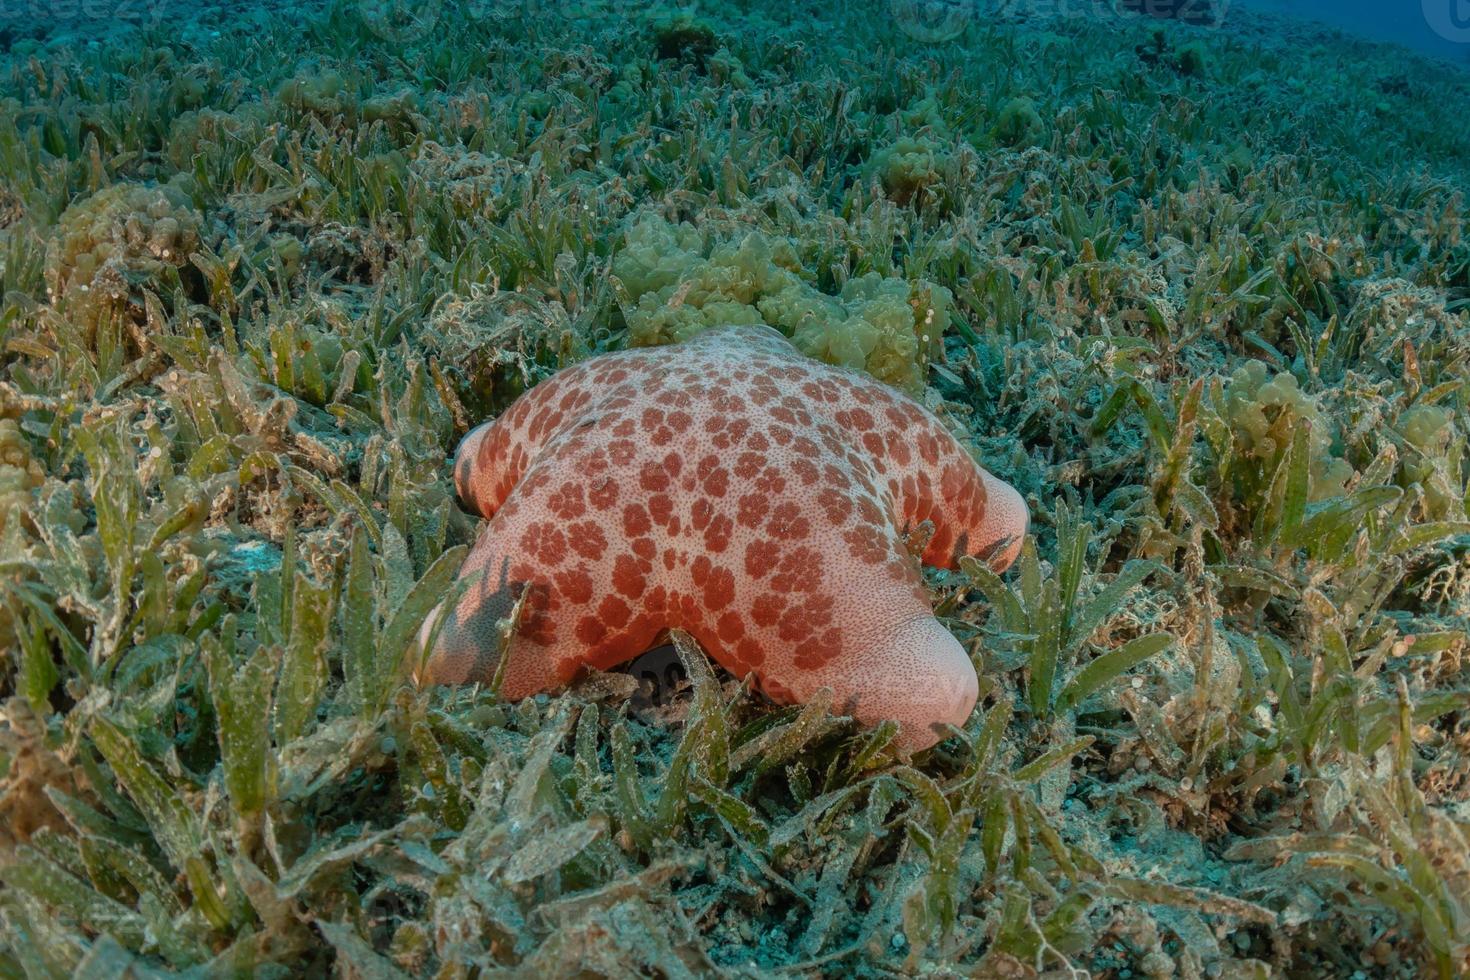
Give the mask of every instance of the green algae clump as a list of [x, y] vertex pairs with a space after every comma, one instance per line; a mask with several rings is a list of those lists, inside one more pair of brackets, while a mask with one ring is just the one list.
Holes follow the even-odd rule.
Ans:
[[10, 526], [16, 515], [30, 509], [34, 491], [44, 483], [45, 471], [38, 461], [34, 459], [15, 419], [0, 417], [0, 533]]
[[1427, 518], [1435, 520], [1458, 519], [1463, 518], [1462, 501], [1456, 490], [1456, 475], [1461, 471], [1465, 445], [1463, 437], [1457, 438], [1453, 411], [1440, 405], [1420, 404], [1407, 409], [1399, 418], [1397, 427], [1407, 447], [1400, 481], [1406, 488], [1417, 484], [1423, 492], [1423, 505]]
[[868, 164], [868, 172], [877, 175], [886, 194], [898, 204], [906, 204], [941, 181], [941, 169], [947, 158], [941, 146], [935, 141], [925, 136], [912, 137], [904, 136], [875, 153]]
[[191, 256], [200, 246], [201, 219], [186, 194], [176, 186], [116, 183], [74, 203], [62, 215], [46, 256], [46, 281], [53, 301], [64, 305], [90, 328], [104, 315], [125, 306], [135, 287], [161, 291], [169, 275], [187, 266]]
[[1011, 145], [1022, 145], [1035, 142], [1043, 131], [1044, 125], [1032, 99], [1025, 97], [1017, 97], [1009, 100], [1001, 108], [993, 131], [995, 136], [1000, 142]]
[[1233, 442], [1233, 457], [1248, 464], [1232, 468], [1239, 499], [1253, 502], [1264, 495], [1284, 453], [1288, 450], [1299, 427], [1307, 425], [1309, 454], [1309, 499], [1316, 502], [1341, 494], [1353, 473], [1351, 465], [1332, 454], [1330, 428], [1315, 399], [1301, 390], [1295, 377], [1288, 373], [1271, 374], [1266, 364], [1252, 359], [1234, 371], [1224, 389], [1224, 418]]
[[913, 282], [870, 272], [846, 282], [837, 296], [825, 294], [808, 281], [793, 241], [756, 230], [714, 245], [697, 229], [647, 215], [627, 231], [625, 246], [615, 260], [613, 270], [627, 294], [623, 307], [631, 346], [650, 346], [681, 342], [713, 326], [763, 323], [782, 331], [805, 353], [828, 363], [860, 370], [909, 393], [923, 390], [928, 363], [942, 355], [942, 335], [949, 320], [953, 299], [948, 289], [922, 280]]
[[298, 111], [329, 115], [343, 112], [354, 98], [341, 75], [334, 72], [328, 72], [317, 75], [295, 76], [282, 83], [276, 93], [276, 99], [282, 104]]
[[647, 21], [656, 56], [660, 59], [689, 61], [701, 66], [720, 46], [718, 36], [714, 28], [708, 21], [684, 10], [653, 14]]

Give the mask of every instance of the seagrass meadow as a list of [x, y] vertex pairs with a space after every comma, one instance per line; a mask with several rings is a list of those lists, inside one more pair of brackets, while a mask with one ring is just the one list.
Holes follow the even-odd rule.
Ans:
[[[1235, 12], [1216, 31], [1078, 6], [1067, 16], [1008, 5], [944, 38], [892, 6], [760, 0], [683, 10], [608, 3], [424, 4], [418, 20], [373, 0], [297, 6], [270, 18], [150, 26], [102, 38], [4, 35], [0, 98], [0, 977], [497, 976], [1455, 977], [1470, 974], [1470, 242], [1469, 72], [1397, 51]], [[447, 458], [464, 432], [561, 367], [604, 350], [677, 341], [726, 322], [770, 323], [815, 357], [863, 370], [924, 400], [992, 472], [1021, 489], [1034, 519], [1020, 561], [1001, 578], [976, 565], [928, 575], [937, 613], [975, 659], [982, 698], [967, 726], [912, 759], [892, 752], [893, 725], [865, 731], [818, 704], [777, 709], [677, 636], [685, 680], [650, 700], [629, 672], [592, 675], [564, 693], [508, 703], [491, 686], [419, 690], [407, 682], [409, 640], [447, 592], [477, 527], [455, 504]]]

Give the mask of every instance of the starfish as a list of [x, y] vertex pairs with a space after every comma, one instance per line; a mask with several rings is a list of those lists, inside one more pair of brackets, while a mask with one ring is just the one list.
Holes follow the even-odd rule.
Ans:
[[[706, 331], [684, 344], [594, 356], [532, 388], [497, 419], [470, 431], [457, 449], [453, 476], [462, 505], [488, 520], [459, 573], [471, 583], [444, 620], [419, 674], [421, 682], [457, 684], [488, 681], [498, 672], [499, 623], [522, 605], [506, 654], [500, 692], [511, 700], [564, 685], [585, 668], [609, 669], [650, 649], [667, 629], [684, 629], [732, 675], [749, 675], [777, 703], [804, 703], [829, 687], [834, 707], [869, 725], [891, 718], [899, 723], [898, 746], [909, 753], [937, 742], [942, 724], [963, 725], [979, 696], [976, 672], [963, 647], [934, 617], [918, 563], [950, 568], [964, 555], [977, 556], [999, 572], [1014, 560], [1029, 522], [1019, 493], [981, 468], [932, 414], [904, 395], [865, 375], [808, 359], [772, 328], [743, 326]], [[424, 644], [437, 614], [420, 631]]]

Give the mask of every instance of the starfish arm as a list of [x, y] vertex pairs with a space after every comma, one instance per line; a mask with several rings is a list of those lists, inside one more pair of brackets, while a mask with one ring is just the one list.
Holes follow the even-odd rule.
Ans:
[[482, 518], [490, 518], [496, 513], [545, 445], [578, 420], [595, 397], [592, 366], [584, 362], [541, 382], [520, 398], [502, 415], [471, 430], [458, 445], [453, 465], [454, 484], [460, 500], [465, 507]]
[[897, 526], [910, 534], [927, 520], [934, 528], [921, 557], [925, 565], [952, 569], [963, 555], [984, 559], [998, 572], [1014, 562], [1030, 523], [1024, 501], [1013, 487], [984, 470], [939, 421], [912, 400], [894, 391], [883, 391], [880, 402], [849, 413], [846, 419], [874, 466], [878, 485], [886, 491]]
[[590, 416], [573, 421], [538, 449], [538, 455], [489, 520], [458, 574], [471, 585], [447, 618], [420, 679], [437, 683], [487, 682], [495, 675], [501, 623], [521, 604], [500, 691], [511, 699], [518, 698], [569, 682], [584, 665], [605, 669], [640, 655], [667, 621], [632, 599], [643, 597], [641, 585], [634, 590], [630, 552], [624, 534], [621, 482], [609, 472], [609, 429]]
[[[501, 622], [513, 614], [517, 594], [508, 581], [509, 569], [496, 563], [496, 550], [487, 545], [487, 536], [482, 535], [461, 569], [460, 578], [469, 584], [454, 606], [447, 610], [440, 604], [426, 620], [419, 632], [415, 662], [421, 665], [414, 680], [419, 683], [450, 684], [488, 683], [496, 673], [501, 642]], [[433, 624], [443, 618], [431, 649], [425, 651]]]
[[[516, 627], [503, 651], [507, 659], [499, 693], [513, 700], [564, 685], [587, 666], [606, 669], [631, 659], [650, 647], [658, 629], [651, 617], [623, 617], [620, 628], [609, 628], [608, 596], [591, 584], [612, 573], [599, 558], [588, 563], [572, 553], [554, 569], [543, 569], [526, 560], [523, 541], [534, 540], [532, 551], [543, 554], [557, 545], [546, 538], [547, 525], [541, 522], [496, 518], [486, 528], [459, 573], [470, 584], [455, 607], [449, 611], [417, 681], [424, 683], [489, 683], [498, 672], [503, 622], [514, 616]], [[437, 614], [427, 620], [418, 640], [421, 650]]]
[[850, 652], [839, 670], [820, 671], [805, 683], [812, 687], [829, 687], [833, 692], [833, 710], [846, 713], [868, 726], [890, 719], [899, 722], [898, 748], [909, 753], [933, 746], [943, 735], [942, 725], [964, 726], [978, 699], [978, 678], [972, 663], [956, 638], [928, 611], [905, 621], [885, 624], [862, 649]]
[[[809, 623], [815, 610], [823, 611], [818, 628], [803, 636], [800, 622], [788, 633], [786, 615], [776, 630], [759, 631], [760, 646], [768, 652], [757, 674], [763, 688], [778, 701], [809, 702], [822, 687], [832, 691], [832, 711], [852, 716], [867, 726], [891, 719], [900, 723], [898, 746], [907, 753], [929, 747], [941, 737], [940, 725], [964, 725], [978, 698], [978, 682], [974, 666], [958, 642], [932, 614], [916, 561], [906, 553], [896, 535], [888, 535], [882, 563], [857, 556], [829, 555], [820, 583], [813, 584], [813, 591], [787, 596], [787, 613], [806, 612]], [[716, 659], [726, 662], [715, 645]]]
[[931, 469], [932, 475], [927, 482], [935, 492], [904, 503], [915, 518], [931, 520], [935, 530], [923, 554], [924, 563], [933, 567], [954, 568], [961, 557], [967, 556], [986, 561], [997, 573], [1008, 567], [1018, 555], [1029, 526], [1029, 517], [1024, 500], [1014, 488], [977, 465], [965, 449], [947, 433], [943, 435], [939, 464]]

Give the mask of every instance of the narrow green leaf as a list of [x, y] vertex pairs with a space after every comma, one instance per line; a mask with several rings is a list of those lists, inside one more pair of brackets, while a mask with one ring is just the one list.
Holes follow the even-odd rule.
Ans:
[[1222, 583], [1229, 586], [1252, 589], [1290, 598], [1297, 598], [1300, 594], [1295, 586], [1277, 573], [1263, 569], [1237, 564], [1208, 565], [1209, 570], [1217, 576]]
[[104, 757], [153, 830], [155, 838], [174, 867], [184, 873], [198, 908], [216, 929], [229, 929], [231, 922], [208, 866], [202, 857], [202, 840], [193, 812], [178, 795], [146, 762], [133, 740], [111, 722], [100, 716], [94, 716], [89, 727], [93, 742]]
[[696, 777], [690, 785], [691, 796], [713, 810], [739, 832], [754, 842], [757, 847], [764, 848], [768, 845], [771, 833], [770, 828], [756, 809], [730, 793], [701, 777]]
[[864, 732], [856, 738], [856, 746], [847, 765], [843, 782], [849, 782], [860, 777], [867, 769], [871, 768], [893, 742], [899, 731], [899, 725], [891, 720], [885, 720], [875, 727]]
[[5, 606], [9, 609], [13, 628], [20, 645], [21, 662], [19, 674], [20, 690], [38, 717], [44, 717], [51, 712], [50, 693], [60, 679], [61, 675], [52, 659], [50, 645], [46, 641], [44, 629], [35, 623], [33, 619], [24, 615], [7, 596]]
[[610, 735], [615, 797], [619, 822], [638, 848], [645, 851], [651, 847], [653, 838], [647, 814], [647, 802], [644, 796], [636, 766], [632, 743], [626, 728], [626, 723], [620, 722], [611, 727]]
[[832, 729], [836, 723], [830, 715], [832, 693], [830, 688], [820, 688], [800, 709], [795, 719], [765, 732], [759, 737], [741, 746], [732, 756], [732, 769], [739, 771], [754, 761], [758, 772], [765, 772], [782, 765], [794, 757], [811, 742]]
[[1010, 810], [1007, 800], [1007, 793], [996, 789], [982, 803], [981, 836], [981, 850], [985, 860], [987, 880], [994, 881], [999, 874], [1004, 857], [1004, 847], [1007, 837]]
[[377, 624], [373, 590], [373, 562], [367, 533], [360, 523], [354, 527], [340, 605], [339, 627], [343, 637], [343, 674], [349, 702], [360, 716], [371, 707], [382, 703], [383, 692], [377, 689], [378, 673], [375, 669], [376, 653], [374, 642]]
[[285, 643], [290, 634], [291, 621], [295, 586], [297, 579], [297, 534], [294, 523], [287, 525], [282, 548], [282, 554], [279, 572], [279, 594], [275, 634], [280, 643]]
[[1093, 744], [1095, 738], [1089, 735], [1073, 740], [1046, 753], [1014, 772], [1012, 777], [1017, 783], [1026, 784], [1040, 779], [1045, 773], [1063, 763]]
[[343, 481], [335, 480], [332, 484], [332, 489], [346, 507], [350, 507], [358, 516], [361, 527], [367, 532], [375, 547], [384, 548], [384, 538], [381, 526], [376, 518], [372, 509], [355, 489]]
[[533, 737], [525, 755], [525, 759], [506, 798], [505, 809], [508, 816], [521, 823], [529, 823], [535, 820], [538, 809], [545, 805], [546, 799], [542, 794], [558, 747], [571, 727], [573, 713], [563, 704], [542, 730]]
[[598, 750], [599, 718], [600, 713], [596, 702], [583, 708], [577, 722], [575, 737], [573, 767], [576, 799], [582, 814], [588, 816], [602, 811], [600, 789], [605, 781], [601, 769]]
[[1470, 534], [1470, 521], [1439, 521], [1420, 524], [1403, 530], [1395, 541], [1391, 543], [1387, 551], [1387, 555], [1400, 555], [1437, 543], [1446, 539]]
[[1161, 453], [1167, 453], [1171, 445], [1171, 435], [1173, 430], [1154, 395], [1143, 385], [1135, 380], [1131, 380], [1130, 389], [1133, 399], [1142, 414], [1155, 451]]
[[517, 884], [535, 879], [558, 869], [576, 859], [602, 833], [602, 826], [592, 821], [581, 821], [537, 834], [514, 851], [506, 862], [501, 872], [501, 877], [507, 884]]
[[145, 938], [145, 925], [141, 917], [126, 906], [97, 892], [85, 882], [69, 873], [30, 846], [18, 848], [12, 859], [0, 866], [0, 878], [7, 886], [25, 891], [47, 905], [64, 911], [97, 931], [112, 934], [134, 949], [140, 948]]
[[1296, 548], [1305, 514], [1310, 486], [1310, 452], [1309, 441], [1310, 429], [1308, 425], [1303, 424], [1296, 427], [1284, 462], [1285, 476], [1280, 524], [1277, 538], [1285, 548]]
[[116, 777], [147, 820], [159, 845], [175, 868], [182, 869], [190, 857], [198, 854], [201, 843], [193, 812], [170, 786], [147, 764], [133, 739], [110, 721], [100, 716], [93, 716], [90, 727], [92, 741], [111, 767]]
[[1085, 642], [1096, 629], [1119, 612], [1127, 595], [1151, 575], [1163, 572], [1163, 566], [1153, 561], [1135, 559], [1127, 562], [1110, 583], [1089, 600], [1075, 618], [1068, 639], [1068, 649], [1074, 648]]
[[206, 635], [199, 640], [208, 673], [209, 689], [217, 720], [217, 736], [220, 746], [226, 788], [237, 815], [251, 817], [261, 812], [272, 797], [271, 749], [269, 725], [270, 695], [274, 672], [267, 649], [260, 648], [237, 670], [230, 664], [228, 656], [214, 636]]
[[1188, 909], [1210, 914], [1223, 915], [1266, 926], [1274, 926], [1277, 922], [1276, 914], [1261, 905], [1203, 889], [1179, 886], [1156, 880], [1144, 880], [1119, 876], [1106, 880], [1105, 891], [1128, 900]]
[[1087, 698], [1137, 665], [1168, 648], [1176, 639], [1169, 633], [1159, 632], [1136, 638], [1094, 659], [1076, 673], [1063, 690], [1058, 702], [1058, 712], [1064, 712], [1082, 704]]
[[1020, 602], [998, 575], [984, 564], [969, 556], [964, 556], [959, 563], [960, 568], [974, 586], [983, 592], [998, 616], [1004, 629], [1012, 633], [1028, 633], [1030, 628], [1028, 618]]
[[1062, 625], [1058, 587], [1055, 580], [1048, 580], [1043, 589], [1041, 602], [1035, 616], [1036, 638], [1030, 642], [1029, 675], [1027, 682], [1027, 698], [1033, 715], [1040, 719], [1050, 715], [1056, 675], [1060, 660]]
[[899, 766], [892, 771], [892, 775], [909, 788], [928, 817], [928, 821], [935, 833], [943, 833], [953, 816], [949, 802], [940, 787], [932, 778], [909, 766]]
[[1072, 621], [1073, 612], [1086, 564], [1086, 551], [1091, 539], [1092, 526], [1081, 519], [1075, 511], [1059, 499], [1057, 507], [1058, 545], [1058, 573], [1061, 625], [1064, 632], [1068, 629]]
[[730, 723], [719, 685], [707, 658], [693, 637], [681, 630], [671, 632], [671, 641], [693, 687], [693, 700], [687, 724], [692, 727], [696, 725], [702, 730], [693, 763], [703, 776], [718, 786], [723, 786], [729, 775]]
[[1014, 712], [1013, 701], [1008, 697], [1002, 697], [989, 711], [974, 745], [974, 760], [966, 770], [977, 774], [987, 772], [995, 759], [1003, 743], [1004, 735]]
[[157, 902], [175, 916], [184, 912], [183, 905], [162, 875], [137, 849], [129, 847], [109, 838], [89, 834], [78, 838], [78, 842], [89, 862], [89, 866], [94, 863], [105, 864], [114, 874], [123, 879], [140, 895], [152, 895]]
[[452, 777], [448, 761], [431, 728], [426, 722], [416, 720], [408, 730], [408, 742], [427, 787], [420, 792], [428, 798], [432, 811], [439, 821], [451, 831], [462, 831], [466, 825], [469, 809], [457, 784]]
[[294, 578], [287, 636], [274, 701], [274, 733], [277, 744], [284, 746], [306, 732], [314, 718], [328, 678], [328, 667], [325, 656], [332, 598], [330, 588], [313, 584], [303, 571], [296, 571]]
[[[1178, 483], [1183, 477], [1194, 445], [1199, 409], [1202, 397], [1204, 378], [1198, 378], [1189, 388], [1180, 404], [1172, 434], [1161, 438], [1155, 434], [1155, 452], [1166, 452], [1155, 482], [1155, 504], [1160, 513], [1168, 513]], [[1159, 413], [1158, 425], [1166, 425], [1156, 405], [1154, 411]], [[1141, 393], [1147, 392], [1140, 383], [1137, 390]], [[1154, 423], [1150, 421], [1150, 431], [1154, 431]]]
[[1207, 494], [1191, 480], [1182, 476], [1175, 484], [1174, 501], [1194, 523], [1211, 531], [1219, 529], [1220, 521], [1217, 510]]

